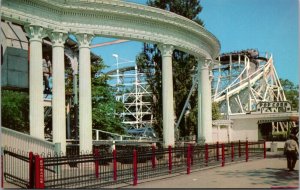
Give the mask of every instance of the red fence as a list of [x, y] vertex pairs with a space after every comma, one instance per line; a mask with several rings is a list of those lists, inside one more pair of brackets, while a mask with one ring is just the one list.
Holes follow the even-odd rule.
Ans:
[[241, 141], [222, 144], [218, 143], [214, 144], [196, 145], [189, 144], [183, 147], [170, 147], [166, 148], [150, 147], [143, 147], [127, 148], [115, 150], [111, 153], [96, 149], [92, 154], [74, 155], [48, 155], [44, 156], [29, 154], [29, 158], [23, 157], [8, 150], [3, 151], [7, 161], [16, 159], [20, 159], [27, 164], [29, 169], [27, 179], [17, 176], [8, 169], [8, 165], [4, 163], [5, 168], [4, 172], [5, 180], [10, 179], [11, 184], [18, 180], [20, 183], [14, 183], [21, 187], [38, 188], [89, 188], [108, 187], [120, 183], [131, 183], [136, 186], [140, 180], [167, 175], [173, 173], [178, 173], [186, 171], [187, 174], [194, 170], [201, 169], [208, 167], [224, 166], [229, 163], [233, 163], [239, 161], [247, 161], [253, 159], [262, 158], [266, 158], [266, 148], [264, 142], [242, 142]]

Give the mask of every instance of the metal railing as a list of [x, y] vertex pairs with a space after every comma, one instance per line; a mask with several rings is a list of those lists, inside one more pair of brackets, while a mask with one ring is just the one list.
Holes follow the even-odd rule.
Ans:
[[57, 144], [44, 140], [25, 134], [14, 130], [3, 127], [1, 127], [1, 133], [2, 131], [1, 138], [1, 147], [8, 147], [17, 149], [21, 151], [28, 152], [33, 152], [38, 154], [45, 153], [51, 153], [53, 154], [56, 150], [59, 151], [60, 149], [60, 144], [57, 143]]
[[[69, 153], [65, 155], [61, 154], [45, 154], [32, 165], [41, 168], [30, 170], [37, 171], [32, 179], [37, 179], [38, 184], [31, 185], [30, 187], [49, 188], [88, 188], [111, 187], [115, 187], [119, 184], [130, 184], [137, 185], [138, 180], [153, 178], [160, 176], [165, 176], [170, 174], [186, 172], [188, 174], [193, 170], [203, 169], [209, 167], [225, 166], [225, 164], [251, 160], [252, 159], [265, 158], [266, 145], [264, 141], [256, 142], [242, 142], [240, 141], [222, 144], [217, 143], [201, 145], [188, 144], [183, 146], [177, 147], [160, 148], [153, 145], [144, 147], [140, 146], [118, 146], [111, 152], [101, 148], [103, 147], [94, 148], [93, 152], [82, 154], [77, 153], [73, 155]], [[27, 160], [23, 157], [21, 159], [27, 161], [23, 165], [23, 173], [28, 167]], [[6, 179], [10, 176], [18, 176], [14, 173], [6, 172]], [[6, 160], [5, 167], [7, 167], [7, 159], [11, 159], [11, 157], [4, 159]], [[18, 155], [14, 154], [14, 159], [18, 159]], [[11, 178], [17, 180], [17, 178]]]
[[28, 188], [30, 183], [30, 177], [29, 170], [30, 172], [29, 165], [29, 161], [30, 157], [29, 153], [22, 151], [16, 151], [15, 149], [7, 148], [3, 150], [3, 162], [4, 166], [2, 171], [4, 177], [7, 182], [11, 183], [23, 188]]
[[[188, 173], [192, 170], [201, 169], [208, 167], [224, 166], [227, 163], [233, 163], [239, 161], [247, 161], [250, 159], [264, 158], [264, 142], [243, 142], [239, 141], [230, 143], [222, 144], [190, 145], [178, 147], [159, 148], [155, 146], [149, 146], [145, 147], [137, 146], [118, 146], [112, 153], [103, 147], [94, 147], [94, 152], [89, 154], [81, 154], [64, 156], [60, 155], [50, 156], [44, 158], [45, 168], [45, 188], [89, 188], [106, 187], [122, 183], [136, 185], [138, 180], [147, 179], [170, 174], [186, 172]], [[59, 167], [59, 172], [55, 172], [54, 167]]]

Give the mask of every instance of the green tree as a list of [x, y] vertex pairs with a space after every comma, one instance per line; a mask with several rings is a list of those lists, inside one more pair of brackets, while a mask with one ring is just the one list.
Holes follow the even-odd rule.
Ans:
[[219, 104], [215, 102], [213, 102], [212, 105], [212, 120], [217, 120], [221, 118], [220, 109], [219, 108]]
[[[120, 133], [120, 134], [124, 133], [123, 127], [121, 121], [119, 117], [116, 113], [120, 112], [123, 107], [123, 103], [116, 101], [113, 93], [114, 91], [111, 86], [109, 86], [107, 82], [109, 78], [106, 74], [100, 72], [107, 67], [106, 66], [103, 61], [103, 60], [100, 56], [99, 59], [91, 64], [91, 77], [92, 99], [92, 125], [93, 129], [98, 129], [114, 133]], [[66, 67], [66, 72], [68, 76], [66, 83], [66, 94], [73, 94], [73, 85], [72, 70], [70, 67]], [[71, 110], [71, 115], [72, 123], [75, 123], [75, 119], [74, 115], [75, 111], [73, 107]], [[73, 130], [72, 134], [75, 135], [74, 132]]]
[[121, 121], [117, 114], [117, 113], [121, 112], [123, 108], [123, 104], [115, 99], [113, 92], [114, 90], [108, 85], [107, 80], [109, 79], [108, 75], [102, 73], [96, 77], [96, 73], [98, 73], [106, 67], [104, 64], [102, 58], [97, 62], [92, 64], [91, 68], [92, 82], [92, 111], [93, 129], [99, 129], [115, 133], [120, 133], [120, 134], [124, 133]]
[[[160, 136], [162, 135], [162, 93], [161, 74], [162, 70], [161, 57], [160, 53], [156, 45], [150, 44], [144, 44], [143, 52], [137, 57], [137, 62], [139, 69], [147, 75], [147, 81], [149, 84], [153, 94], [153, 102], [152, 107], [156, 122], [153, 126]], [[192, 85], [192, 76], [195, 72], [195, 67], [197, 64], [195, 57], [181, 51], [174, 50], [173, 55], [173, 79], [174, 83], [173, 90], [174, 88], [175, 110], [176, 118], [178, 119], [182, 110], [189, 92]], [[202, 8], [198, 0], [148, 0], [147, 4], [151, 6], [167, 10], [183, 16], [192, 20], [203, 26], [203, 22], [199, 19], [198, 14], [201, 12]], [[190, 135], [191, 131], [195, 131], [197, 126], [196, 108], [197, 104], [197, 95], [195, 92], [190, 99], [190, 114], [185, 119], [186, 121], [181, 122], [179, 126], [180, 134], [182, 136]]]
[[283, 88], [287, 101], [291, 102], [292, 110], [298, 111], [299, 109], [299, 85], [296, 85], [291, 81], [287, 79], [280, 79], [280, 82]]
[[203, 25], [203, 21], [198, 17], [198, 14], [202, 11], [202, 7], [199, 0], [148, 0], [147, 3], [150, 6], [159, 8], [170, 11], [183, 16], [196, 22], [201, 25]]
[[2, 126], [5, 127], [22, 132], [29, 134], [29, 97], [28, 93], [8, 90], [2, 90], [1, 97], [1, 116]]

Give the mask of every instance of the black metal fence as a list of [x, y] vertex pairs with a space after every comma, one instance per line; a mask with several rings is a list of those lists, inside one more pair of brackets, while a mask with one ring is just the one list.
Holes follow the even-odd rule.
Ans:
[[[244, 160], [245, 161], [260, 158], [264, 158], [266, 149], [264, 141], [258, 142], [240, 142], [242, 141], [223, 144], [211, 144], [199, 145], [187, 144], [181, 147], [175, 147], [161, 148], [153, 146], [142, 147], [126, 146], [122, 146], [112, 152], [103, 149], [95, 148], [92, 154], [70, 154], [64, 155], [60, 154], [52, 155], [51, 154], [39, 156], [35, 155], [30, 157], [14, 153], [13, 151], [5, 150], [4, 158], [4, 165], [5, 167], [4, 176], [6, 180], [19, 186], [25, 188], [29, 187], [34, 188], [92, 188], [107, 187], [118, 184], [123, 183], [136, 185], [139, 180], [157, 177], [175, 173], [185, 173], [189, 174], [192, 170], [202, 169], [207, 167], [222, 166], [226, 164]], [[19, 174], [14, 171], [14, 160], [20, 160], [18, 166], [20, 170]]]
[[30, 175], [34, 174], [30, 172], [30, 159], [32, 159], [32, 152], [30, 155], [29, 153], [10, 148], [5, 148], [3, 152], [3, 162], [4, 166], [2, 171], [4, 177], [7, 182], [11, 183], [23, 188], [28, 188], [30, 187], [30, 183], [32, 183], [32, 180], [30, 180]]

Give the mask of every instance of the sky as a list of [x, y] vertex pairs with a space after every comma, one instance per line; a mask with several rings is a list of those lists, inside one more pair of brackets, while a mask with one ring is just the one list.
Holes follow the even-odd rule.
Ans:
[[[277, 72], [280, 78], [287, 79], [299, 85], [299, 14], [299, 9], [298, 0], [201, 0], [200, 3], [203, 8], [202, 12], [198, 15], [204, 22], [206, 29], [214, 34], [219, 40], [221, 44], [221, 53], [236, 51], [253, 48], [256, 49], [263, 55], [267, 52], [272, 54]], [[101, 56], [104, 60], [105, 64], [109, 65], [116, 64], [116, 58], [111, 54], [118, 54], [119, 62], [130, 60], [134, 61], [136, 57], [142, 50], [142, 43], [134, 41], [91, 49], [94, 53]], [[92, 43], [95, 44], [111, 40], [113, 39], [103, 38], [96, 37]], [[147, 0], [126, 0], [134, 3], [145, 4]]]

